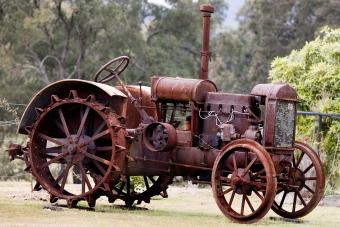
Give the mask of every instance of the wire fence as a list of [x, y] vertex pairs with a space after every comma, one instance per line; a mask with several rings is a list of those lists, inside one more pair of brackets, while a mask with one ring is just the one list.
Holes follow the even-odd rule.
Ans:
[[340, 120], [340, 114], [336, 113], [328, 113], [314, 112], [310, 112], [298, 111], [297, 114], [303, 116], [314, 116], [316, 117], [317, 131], [317, 151], [318, 155], [320, 155], [321, 139], [322, 141], [321, 131], [323, 123], [323, 119], [327, 117], [330, 118], [338, 120]]
[[[336, 113], [331, 113], [312, 112], [308, 112], [298, 111], [297, 114], [303, 116], [315, 116], [316, 118], [317, 130], [317, 151], [320, 156], [321, 136], [321, 130], [324, 118], [332, 118], [338, 120], [340, 120], [340, 114]], [[28, 179], [26, 177], [30, 175], [29, 174], [23, 171], [17, 173], [13, 175], [0, 175], [0, 180], [9, 179], [14, 180], [18, 180], [22, 178]], [[14, 119], [10, 120], [6, 120], [0, 121], [0, 128], [9, 127], [16, 125], [18, 125], [18, 120]], [[9, 105], [18, 106], [23, 106], [21, 107], [27, 106], [27, 104], [17, 103], [8, 103]], [[4, 152], [3, 148], [0, 154], [1, 160], [5, 159], [4, 155], [8, 157], [8, 154]], [[0, 142], [3, 142], [8, 143], [14, 141], [11, 139], [2, 139]], [[9, 157], [8, 160], [9, 162]]]

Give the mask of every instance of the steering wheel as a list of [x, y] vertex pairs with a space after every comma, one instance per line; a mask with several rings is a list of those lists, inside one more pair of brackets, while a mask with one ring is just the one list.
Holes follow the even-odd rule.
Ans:
[[[94, 80], [96, 82], [106, 83], [106, 82], [110, 81], [122, 73], [127, 67], [129, 63], [129, 57], [127, 56], [119, 56], [121, 57], [114, 58], [107, 62], [106, 64], [102, 65], [100, 69], [96, 72]], [[111, 69], [111, 66], [115, 66], [113, 67]]]

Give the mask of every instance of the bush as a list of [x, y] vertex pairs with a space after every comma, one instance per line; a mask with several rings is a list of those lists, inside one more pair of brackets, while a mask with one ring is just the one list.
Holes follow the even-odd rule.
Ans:
[[[300, 50], [293, 50], [287, 57], [277, 58], [271, 63], [270, 79], [274, 81], [283, 81], [288, 83], [296, 89], [299, 96], [300, 106], [300, 110], [305, 111], [311, 111], [327, 113], [340, 113], [340, 29], [332, 29], [325, 27], [314, 41], [309, 42]], [[328, 180], [328, 185], [333, 190], [339, 185], [340, 177], [340, 123], [339, 119], [323, 118], [321, 152]], [[317, 128], [316, 129], [315, 119], [311, 118], [299, 117], [297, 127], [297, 138], [308, 139], [312, 138], [312, 143], [316, 139], [315, 135]]]

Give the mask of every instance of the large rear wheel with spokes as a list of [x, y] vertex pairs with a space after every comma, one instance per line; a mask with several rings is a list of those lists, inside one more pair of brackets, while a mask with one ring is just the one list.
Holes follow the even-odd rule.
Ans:
[[[33, 126], [30, 134], [29, 155], [32, 172], [41, 186], [51, 194], [51, 202], [61, 199], [66, 199], [70, 207], [74, 207], [79, 200], [86, 200], [91, 207], [95, 205], [96, 199], [100, 196], [109, 193], [108, 182], [114, 182], [119, 180], [121, 175], [121, 170], [125, 160], [125, 139], [123, 130], [120, 123], [119, 118], [113, 111], [95, 100], [95, 96], [91, 95], [86, 98], [79, 98], [76, 91], [71, 91], [68, 98], [62, 99], [56, 96], [52, 96], [50, 105], [42, 109], [37, 109], [37, 119]], [[71, 179], [76, 179], [80, 184], [73, 184]]]

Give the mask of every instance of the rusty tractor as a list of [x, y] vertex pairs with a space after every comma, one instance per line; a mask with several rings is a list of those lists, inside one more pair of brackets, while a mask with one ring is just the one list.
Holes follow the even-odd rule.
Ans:
[[[94, 81], [70, 79], [58, 81], [45, 87], [31, 100], [22, 117], [17, 132], [28, 136], [27, 146], [11, 144], [8, 151], [12, 159], [19, 158], [26, 162], [27, 169], [37, 179], [36, 190], [43, 188], [49, 192], [51, 204], [60, 199], [66, 200], [69, 207], [75, 207], [80, 200], [87, 200], [89, 207], [94, 207], [97, 199], [101, 196], [107, 196], [109, 203], [122, 199], [128, 207], [135, 203], [150, 202], [150, 198], [156, 195], [167, 197], [167, 188], [174, 176], [184, 176], [195, 182], [210, 184], [216, 203], [224, 215], [233, 221], [241, 223], [253, 223], [264, 217], [270, 208], [284, 218], [299, 218], [311, 212], [317, 205], [324, 193], [325, 179], [321, 161], [312, 148], [301, 142], [295, 141], [295, 133], [297, 94], [293, 88], [284, 83], [256, 85], [249, 94], [237, 94], [218, 92], [215, 84], [207, 78], [210, 55], [209, 46], [210, 18], [215, 9], [209, 4], [204, 4], [199, 7], [203, 15], [203, 32], [199, 79], [152, 76], [151, 87], [124, 84], [120, 76], [129, 64], [129, 58], [125, 56], [115, 58], [103, 65], [95, 75]], [[104, 84], [115, 79], [120, 84], [115, 87]], [[69, 183], [72, 178], [76, 184]]]

